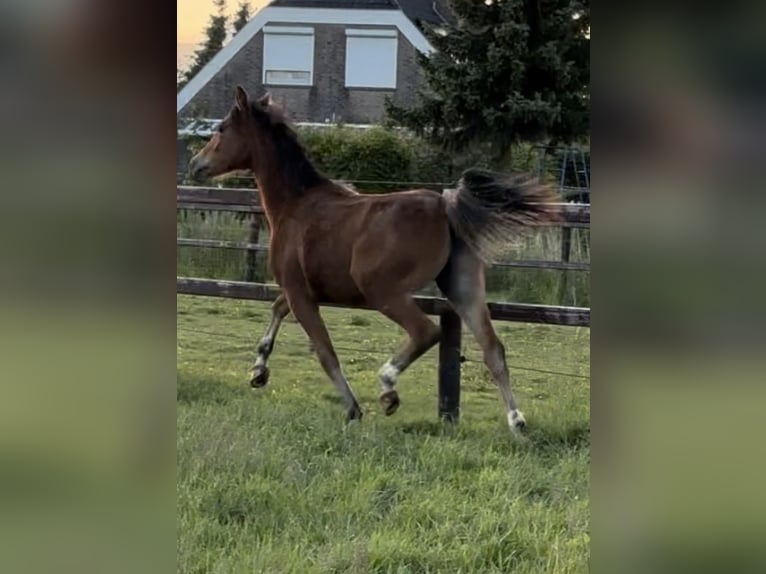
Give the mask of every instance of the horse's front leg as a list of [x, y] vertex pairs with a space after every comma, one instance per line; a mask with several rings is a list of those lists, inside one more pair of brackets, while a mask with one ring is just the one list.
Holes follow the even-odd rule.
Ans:
[[262, 387], [267, 384], [269, 376], [269, 370], [267, 364], [268, 359], [272, 353], [277, 334], [284, 318], [289, 314], [290, 310], [287, 300], [284, 294], [280, 294], [272, 305], [272, 316], [271, 321], [264, 335], [257, 346], [256, 351], [256, 359], [252, 371], [252, 375], [250, 381], [251, 386], [255, 388]]
[[358, 402], [342, 370], [325, 324], [320, 314], [317, 302], [307, 293], [299, 288], [286, 292], [294, 315], [310, 339], [322, 367], [333, 383], [346, 405], [347, 420], [362, 419], [362, 412]]

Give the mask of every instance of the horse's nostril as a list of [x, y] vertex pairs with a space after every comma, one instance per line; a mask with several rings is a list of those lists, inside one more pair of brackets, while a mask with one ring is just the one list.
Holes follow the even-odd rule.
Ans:
[[198, 180], [202, 178], [206, 174], [207, 170], [206, 166], [198, 162], [194, 161], [190, 163], [189, 172], [192, 178]]

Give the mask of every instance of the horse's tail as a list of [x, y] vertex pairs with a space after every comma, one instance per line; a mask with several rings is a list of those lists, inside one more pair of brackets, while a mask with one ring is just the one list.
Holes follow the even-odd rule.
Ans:
[[515, 226], [555, 221], [558, 217], [558, 210], [554, 204], [555, 196], [550, 189], [527, 176], [509, 176], [487, 170], [472, 168], [463, 173], [456, 189], [445, 192], [446, 212], [453, 231], [485, 263], [493, 262], [508, 242], [510, 233]]

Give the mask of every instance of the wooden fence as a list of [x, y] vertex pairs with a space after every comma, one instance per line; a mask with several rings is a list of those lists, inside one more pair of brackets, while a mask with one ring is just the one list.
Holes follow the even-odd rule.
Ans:
[[[191, 238], [177, 238], [178, 247], [200, 247], [241, 250], [245, 252], [246, 264], [245, 281], [218, 280], [206, 278], [177, 277], [177, 293], [206, 296], [244, 299], [271, 302], [281, 293], [277, 285], [252, 282], [257, 254], [268, 251], [268, 246], [257, 242], [263, 221], [263, 208], [259, 206], [257, 190], [251, 189], [178, 186], [177, 191], [177, 209], [195, 211], [223, 211], [239, 213], [251, 218], [247, 240], [239, 242]], [[438, 411], [441, 418], [457, 422], [460, 405], [460, 377], [462, 322], [444, 298], [419, 296], [414, 299], [420, 308], [429, 315], [439, 316], [442, 334], [439, 351], [438, 386]], [[492, 319], [496, 320], [574, 326], [590, 326], [590, 308], [501, 302], [488, 302]], [[568, 262], [568, 252], [562, 252], [562, 260], [554, 261], [520, 260], [495, 264], [500, 267], [536, 268], [567, 271], [589, 271], [590, 263]], [[590, 204], [561, 204], [562, 220], [555, 224], [566, 229], [590, 227]], [[331, 302], [323, 305], [334, 306]]]

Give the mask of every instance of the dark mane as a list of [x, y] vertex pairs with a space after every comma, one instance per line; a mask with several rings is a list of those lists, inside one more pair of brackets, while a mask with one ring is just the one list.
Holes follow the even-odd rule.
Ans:
[[279, 164], [278, 168], [285, 178], [291, 191], [296, 194], [300, 194], [309, 189], [329, 182], [329, 180], [315, 168], [309, 159], [303, 146], [299, 140], [297, 134], [285, 120], [278, 108], [265, 110], [257, 104], [253, 103], [252, 106], [255, 116], [263, 128], [270, 134], [275, 150], [277, 160]]

